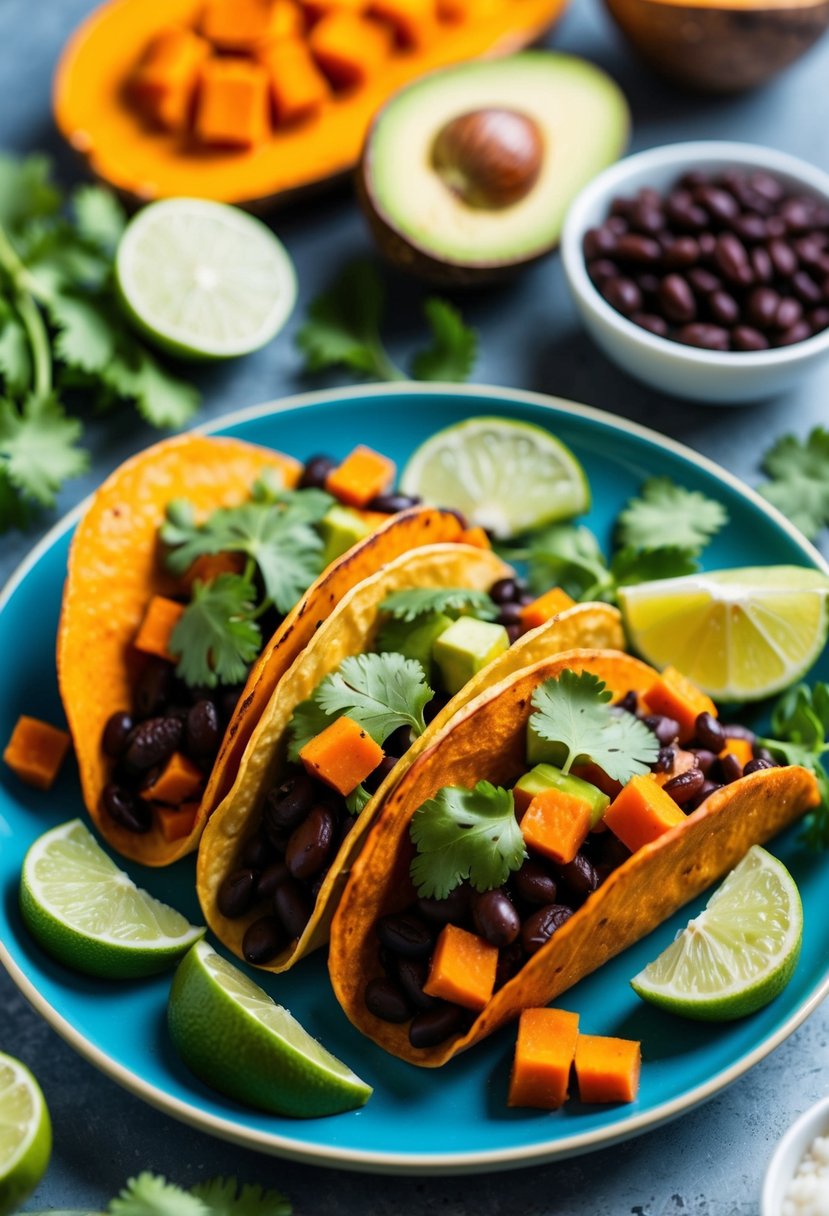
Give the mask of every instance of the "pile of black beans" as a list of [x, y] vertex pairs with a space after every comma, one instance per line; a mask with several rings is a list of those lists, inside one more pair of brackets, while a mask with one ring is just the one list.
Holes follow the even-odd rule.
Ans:
[[829, 327], [829, 205], [812, 196], [793, 192], [778, 178], [768, 172], [734, 170], [715, 175], [699, 171], [687, 172], [665, 196], [653, 188], [641, 188], [634, 198], [614, 198], [606, 221], [584, 234], [583, 249], [590, 278], [611, 306], [647, 331], [684, 344], [717, 351], [757, 351], [799, 343]]
[[497, 622], [505, 626], [511, 645], [520, 637], [523, 631], [520, 615], [522, 607], [532, 602], [536, 597], [528, 591], [526, 583], [518, 578], [509, 577], [496, 581], [489, 590], [490, 597], [498, 608]]
[[[408, 1023], [409, 1041], [414, 1048], [429, 1048], [464, 1032], [472, 1021], [470, 1010], [430, 996], [423, 991], [438, 933], [447, 922], [477, 934], [499, 950], [495, 991], [515, 975], [530, 956], [536, 953], [631, 853], [611, 831], [591, 833], [572, 862], [560, 866], [534, 851], [503, 887], [480, 894], [464, 883], [443, 900], [418, 898], [398, 911], [382, 917], [376, 927], [380, 973], [369, 980], [363, 993], [366, 1006], [377, 1018], [394, 1023]], [[751, 731], [740, 725], [724, 725], [708, 713], [698, 715], [694, 739], [680, 747], [678, 722], [640, 709], [636, 693], [630, 692], [617, 704], [617, 711], [634, 713], [655, 733], [662, 747], [652, 771], [666, 773], [678, 769], [663, 788], [687, 812], [699, 806], [712, 792], [748, 773], [775, 766], [770, 754], [757, 744]], [[719, 759], [729, 737], [747, 739], [752, 743], [753, 757], [744, 768], [732, 754]]]
[[102, 794], [103, 810], [119, 825], [134, 833], [146, 833], [152, 826], [152, 804], [140, 794], [155, 782], [167, 760], [176, 751], [181, 752], [197, 765], [207, 777], [214, 761], [226, 726], [237, 704], [242, 688], [236, 687], [218, 690], [190, 689], [176, 677], [173, 664], [157, 657], [147, 657], [134, 684], [132, 709], [115, 712], [107, 721], [102, 738], [103, 752], [116, 763]]

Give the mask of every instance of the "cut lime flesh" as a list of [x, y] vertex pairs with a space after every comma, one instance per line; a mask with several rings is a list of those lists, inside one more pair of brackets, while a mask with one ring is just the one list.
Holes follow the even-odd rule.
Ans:
[[169, 199], [148, 206], [130, 221], [115, 256], [117, 281], [124, 307], [142, 331], [161, 348], [186, 358], [228, 358], [246, 354], [266, 344], [281, 330], [295, 305], [297, 286], [293, 264], [283, 245], [263, 223], [233, 207], [198, 199]]
[[107, 856], [81, 821], [75, 819], [44, 834], [31, 846], [24, 861], [20, 887], [20, 908], [27, 927], [46, 951], [71, 968], [103, 978], [126, 978], [152, 974], [172, 966], [206, 930], [191, 925], [179, 912], [144, 892]]
[[827, 610], [829, 576], [817, 570], [792, 566], [735, 568], [619, 588], [619, 598], [629, 638], [637, 651], [648, 661], [659, 667], [671, 663], [718, 701], [750, 701], [774, 694], [798, 680], [814, 664], [825, 644], [829, 622]]
[[796, 884], [782, 863], [759, 846], [753, 846], [710, 898], [703, 912], [692, 920], [669, 947], [631, 981], [633, 989], [645, 1000], [677, 1014], [699, 1020], [724, 1021], [746, 1016], [770, 1002], [788, 984], [799, 957], [803, 923], [801, 902]]
[[43, 1095], [32, 1074], [16, 1059], [0, 1053], [0, 1216], [6, 1216], [15, 1211], [35, 1188], [46, 1170], [51, 1152], [52, 1139], [50, 1118]]
[[310, 1035], [288, 1011], [277, 1004], [245, 974], [201, 941], [189, 951], [176, 970], [168, 1004], [168, 1023], [173, 1041], [184, 1063], [208, 1085], [245, 1104], [282, 1115], [312, 1117], [336, 1114], [365, 1105], [373, 1090]]
[[422, 497], [427, 503], [457, 509], [464, 514], [471, 525], [481, 526], [498, 538], [506, 538], [537, 527], [582, 513], [590, 506], [590, 491], [584, 470], [571, 451], [543, 428], [505, 418], [478, 416], [436, 433], [418, 448], [408, 462], [401, 479], [402, 492]]

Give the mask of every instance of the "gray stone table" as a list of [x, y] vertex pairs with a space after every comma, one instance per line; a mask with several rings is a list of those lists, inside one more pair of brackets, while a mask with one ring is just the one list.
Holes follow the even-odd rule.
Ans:
[[[254, 1154], [206, 1137], [146, 1107], [74, 1054], [24, 1002], [5, 975], [0, 975], [0, 1049], [18, 1054], [39, 1074], [53, 1114], [56, 1132], [52, 1164], [29, 1208], [101, 1208], [132, 1172], [148, 1167], [187, 1184], [220, 1172], [285, 1190], [301, 1216], [389, 1216], [553, 1216], [755, 1216], [760, 1182], [771, 1148], [789, 1121], [827, 1090], [829, 1014], [820, 1009], [784, 1045], [716, 1099], [674, 1123], [628, 1143], [563, 1163], [490, 1177], [405, 1180], [326, 1171]], [[544, 391], [592, 404], [658, 428], [718, 461], [750, 482], [758, 480], [758, 457], [773, 438], [793, 429], [802, 434], [828, 417], [829, 369], [790, 396], [739, 409], [695, 407], [659, 397], [620, 374], [598, 354], [581, 331], [566, 293], [559, 262], [552, 258], [504, 289], [476, 293], [461, 303], [484, 337], [477, 380]], [[829, 40], [762, 91], [723, 100], [683, 94], [658, 81], [632, 58], [596, 0], [575, 0], [550, 43], [597, 61], [619, 81], [633, 105], [635, 149], [692, 137], [744, 139], [788, 150], [829, 169]], [[205, 417], [309, 387], [291, 339], [299, 317], [339, 263], [370, 248], [369, 236], [346, 190], [275, 217], [275, 226], [297, 263], [302, 291], [292, 327], [261, 354], [202, 376]], [[54, 136], [49, 109], [50, 76], [64, 38], [91, 6], [89, 0], [0, 0], [0, 148], [52, 150], [66, 177], [78, 171]], [[153, 434], [124, 416], [92, 430], [93, 468], [86, 478], [67, 487], [59, 506], [71, 507], [125, 456], [151, 440]], [[417, 336], [419, 287], [393, 279], [390, 342], [401, 356]], [[35, 530], [0, 537], [0, 583], [39, 536]]]

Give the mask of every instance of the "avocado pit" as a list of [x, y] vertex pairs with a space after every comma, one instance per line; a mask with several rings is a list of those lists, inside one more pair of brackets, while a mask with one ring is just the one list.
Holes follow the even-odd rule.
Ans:
[[439, 130], [432, 147], [432, 166], [447, 187], [470, 207], [491, 210], [512, 206], [526, 197], [538, 180], [544, 158], [544, 141], [538, 125], [532, 117], [517, 110], [502, 108], [484, 108], [459, 115], [448, 122]]

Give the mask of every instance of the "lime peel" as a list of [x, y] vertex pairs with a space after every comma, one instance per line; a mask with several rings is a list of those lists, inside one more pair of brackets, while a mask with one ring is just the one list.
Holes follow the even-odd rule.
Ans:
[[51, 1155], [52, 1141], [51, 1121], [43, 1094], [31, 1073], [21, 1062], [0, 1052], [0, 1216], [6, 1216], [18, 1209], [35, 1188], [45, 1172]]

